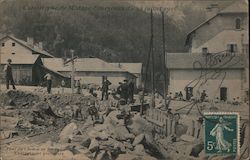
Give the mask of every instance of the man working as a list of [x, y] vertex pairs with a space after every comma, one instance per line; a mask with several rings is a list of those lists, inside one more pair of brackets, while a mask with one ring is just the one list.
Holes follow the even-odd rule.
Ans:
[[43, 77], [46, 78], [47, 82], [47, 92], [50, 93], [51, 93], [52, 81], [52, 77], [50, 73], [48, 73]]
[[9, 82], [11, 82], [11, 86], [12, 84], [14, 91], [16, 89], [15, 86], [12, 74], [12, 69], [11, 64], [12, 60], [10, 59], [8, 59], [8, 64], [6, 64], [4, 68], [6, 80], [6, 88], [9, 89]]
[[111, 85], [111, 83], [108, 79], [107, 81], [107, 77], [106, 77], [103, 83], [102, 88], [102, 98], [101, 99], [102, 101], [105, 95], [105, 99], [108, 100], [108, 95], [109, 85]]

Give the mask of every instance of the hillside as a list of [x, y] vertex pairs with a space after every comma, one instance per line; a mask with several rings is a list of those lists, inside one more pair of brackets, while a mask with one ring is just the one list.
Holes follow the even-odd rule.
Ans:
[[[46, 0], [12, 0], [2, 2], [0, 6], [0, 33], [11, 33], [20, 39], [24, 39], [28, 36], [34, 37], [36, 42], [43, 41], [44, 48], [56, 56], [60, 57], [65, 55], [65, 50], [70, 49], [74, 49], [79, 57], [93, 56], [102, 58], [111, 61], [144, 61], [149, 48], [150, 28], [150, 13], [140, 9], [128, 3], [114, 0], [106, 2], [98, 1], [84, 1], [76, 0], [72, 1], [66, 0], [56, 0], [52, 1]], [[173, 17], [166, 16], [166, 34], [167, 50], [170, 52], [182, 52], [186, 51], [184, 44], [186, 34], [197, 22], [204, 20], [204, 14], [192, 14], [195, 12], [202, 12], [183, 7], [183, 13], [185, 13], [184, 25], [179, 25], [173, 22]], [[161, 18], [159, 14], [155, 13], [154, 18], [155, 46], [156, 54], [161, 52]]]

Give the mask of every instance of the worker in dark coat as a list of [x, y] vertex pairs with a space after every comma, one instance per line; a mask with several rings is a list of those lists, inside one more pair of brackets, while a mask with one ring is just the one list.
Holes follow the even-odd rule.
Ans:
[[127, 104], [129, 96], [129, 88], [127, 80], [124, 80], [124, 82], [121, 86], [121, 96], [125, 101], [126, 105]]
[[10, 82], [14, 90], [16, 89], [15, 86], [15, 85], [12, 74], [12, 69], [11, 64], [12, 60], [10, 59], [8, 59], [8, 64], [6, 64], [4, 68], [6, 81], [6, 88], [9, 89], [9, 82]]
[[128, 85], [128, 89], [129, 99], [132, 104], [134, 101], [134, 83], [131, 79]]
[[105, 100], [108, 100], [108, 95], [109, 85], [113, 84], [109, 81], [110, 80], [105, 79], [102, 86], [102, 98], [101, 99], [102, 101], [105, 96]]

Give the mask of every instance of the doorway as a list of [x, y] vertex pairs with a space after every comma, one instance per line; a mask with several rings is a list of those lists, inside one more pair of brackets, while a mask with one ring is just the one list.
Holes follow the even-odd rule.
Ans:
[[220, 90], [220, 100], [226, 101], [227, 99], [227, 88], [225, 87], [221, 87]]

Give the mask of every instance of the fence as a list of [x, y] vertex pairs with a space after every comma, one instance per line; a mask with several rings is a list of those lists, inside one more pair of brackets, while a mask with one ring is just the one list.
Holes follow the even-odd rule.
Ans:
[[[157, 133], [161, 135], [167, 136], [176, 134], [176, 128], [178, 124], [180, 118], [179, 114], [168, 114], [167, 111], [163, 111], [159, 109], [153, 108], [148, 108], [146, 112], [146, 120], [151, 123]], [[186, 134], [195, 138], [195, 139], [202, 138], [202, 123], [199, 121], [195, 117], [193, 118], [189, 118], [188, 121], [188, 125], [186, 122], [186, 126], [188, 126], [186, 133]]]

